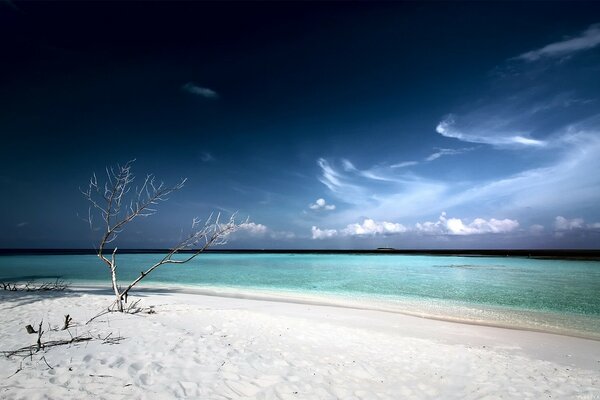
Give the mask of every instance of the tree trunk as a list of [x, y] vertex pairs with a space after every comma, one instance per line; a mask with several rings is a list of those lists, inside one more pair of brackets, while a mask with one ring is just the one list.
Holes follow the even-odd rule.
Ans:
[[113, 290], [115, 294], [116, 298], [115, 299], [115, 303], [118, 311], [121, 312], [123, 311], [123, 302], [121, 293], [119, 293], [117, 282], [116, 271], [116, 265], [113, 263], [111, 266], [111, 278]]

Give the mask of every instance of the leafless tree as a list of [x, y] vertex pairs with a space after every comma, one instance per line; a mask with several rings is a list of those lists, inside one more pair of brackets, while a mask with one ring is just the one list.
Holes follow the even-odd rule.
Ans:
[[[240, 224], [236, 223], [234, 214], [223, 223], [220, 219], [220, 213], [215, 218], [211, 216], [203, 222], [197, 218], [192, 219], [191, 233], [177, 244], [161, 259], [141, 273], [136, 279], [123, 288], [118, 285], [116, 253], [118, 248], [107, 249], [107, 245], [113, 243], [128, 224], [138, 217], [149, 217], [157, 212], [157, 205], [168, 200], [170, 194], [183, 188], [187, 179], [183, 179], [172, 187], [157, 181], [154, 175], [148, 174], [141, 184], [134, 187], [135, 177], [132, 172], [132, 166], [134, 159], [125, 164], [106, 168], [107, 179], [101, 184], [94, 173], [90, 179], [87, 190], [80, 190], [90, 204], [87, 220], [93, 232], [95, 225], [94, 216], [99, 215], [102, 234], [97, 251], [98, 256], [110, 270], [112, 287], [115, 297], [114, 308], [123, 313], [129, 291], [150, 273], [163, 264], [183, 264], [193, 259], [209, 247], [226, 243], [228, 235], [239, 228]], [[176, 255], [185, 250], [185, 254], [176, 259]]]

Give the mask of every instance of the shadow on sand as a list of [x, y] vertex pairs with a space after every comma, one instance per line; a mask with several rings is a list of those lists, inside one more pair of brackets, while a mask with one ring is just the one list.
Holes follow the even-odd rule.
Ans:
[[[86, 294], [113, 296], [114, 294], [111, 288], [107, 285], [106, 287], [84, 286], [70, 287], [64, 290], [28, 291], [16, 291], [0, 290], [0, 303], [4, 304], [6, 309], [13, 309], [23, 305], [32, 304], [40, 301], [64, 298], [80, 297]], [[131, 297], [142, 298], [150, 296], [171, 295], [174, 291], [173, 289], [159, 288], [148, 288], [140, 287], [131, 291]]]

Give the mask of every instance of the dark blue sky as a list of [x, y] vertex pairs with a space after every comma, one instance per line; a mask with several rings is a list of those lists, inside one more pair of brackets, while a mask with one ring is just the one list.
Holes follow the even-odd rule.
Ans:
[[368, 248], [387, 245], [399, 248], [579, 248], [600, 248], [600, 3], [573, 2], [489, 3], [122, 3], [34, 3], [0, 2], [0, 130], [3, 142], [0, 152], [0, 247], [93, 247], [95, 236], [77, 215], [87, 215], [87, 205], [78, 191], [93, 172], [136, 157], [135, 171], [141, 176], [150, 171], [169, 183], [188, 176], [188, 183], [153, 217], [133, 223], [122, 237], [120, 247], [169, 247], [193, 217], [209, 215], [213, 210], [249, 216], [252, 222], [230, 240], [229, 247], [274, 248]]

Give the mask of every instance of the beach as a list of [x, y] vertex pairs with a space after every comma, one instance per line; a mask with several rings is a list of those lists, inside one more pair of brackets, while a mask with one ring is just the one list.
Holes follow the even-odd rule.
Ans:
[[[113, 299], [105, 289], [75, 287], [62, 292], [0, 292], [0, 324], [1, 350], [10, 350], [36, 343], [36, 334], [26, 334], [25, 325], [37, 326], [42, 319], [45, 332], [42, 341], [57, 340], [86, 334], [95, 340], [43, 349], [27, 358], [0, 358], [0, 397], [4, 399], [73, 399], [93, 397], [99, 399], [193, 398], [212, 399], [254, 398], [259, 399], [458, 399], [509, 398], [600, 399], [600, 341], [546, 333], [442, 321], [390, 312], [292, 302], [236, 297], [209, 296], [177, 290], [146, 289], [135, 293], [130, 302], [141, 299], [142, 312], [135, 314], [106, 314], [85, 325], [86, 321], [101, 312]], [[60, 330], [66, 313], [73, 317], [73, 326], [66, 331]], [[122, 339], [113, 344], [105, 337]]]

